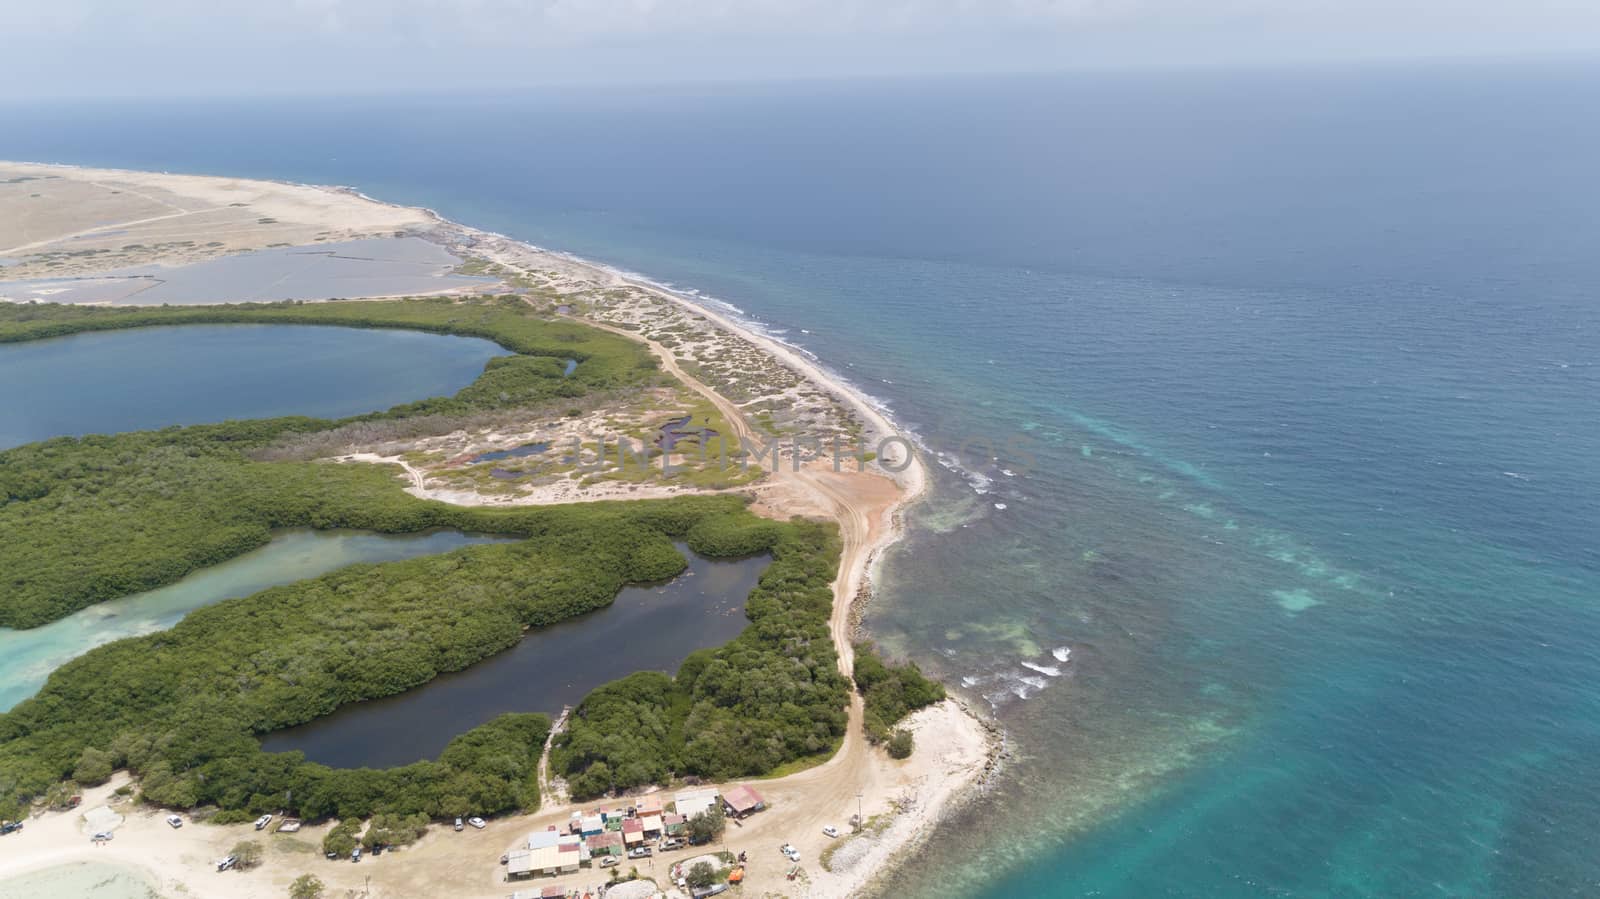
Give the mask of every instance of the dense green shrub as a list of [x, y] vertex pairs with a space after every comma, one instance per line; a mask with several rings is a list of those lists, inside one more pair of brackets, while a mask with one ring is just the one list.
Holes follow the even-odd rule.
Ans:
[[[894, 726], [910, 713], [944, 699], [946, 695], [943, 685], [924, 676], [914, 662], [893, 666], [885, 664], [871, 644], [859, 643], [854, 646], [853, 677], [865, 703], [864, 726], [870, 740], [877, 744], [891, 739]], [[906, 755], [910, 755], [910, 736], [907, 732], [905, 745]]]
[[322, 847], [325, 854], [333, 854], [341, 857], [349, 855], [358, 844], [358, 837], [362, 824], [360, 820], [344, 820], [329, 831], [325, 836], [322, 842]]

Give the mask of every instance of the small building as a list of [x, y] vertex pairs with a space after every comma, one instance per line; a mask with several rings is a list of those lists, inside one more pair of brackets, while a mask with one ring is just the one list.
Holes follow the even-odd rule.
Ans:
[[574, 835], [564, 835], [553, 829], [531, 833], [527, 839], [527, 849], [509, 852], [507, 858], [507, 877], [511, 880], [520, 880], [538, 876], [550, 876], [578, 871], [587, 854], [582, 849], [582, 838]]
[[514, 881], [527, 879], [533, 877], [532, 858], [532, 852], [528, 850], [515, 850], [508, 853], [507, 878]]
[[603, 833], [606, 829], [606, 822], [603, 816], [597, 812], [593, 814], [582, 817], [580, 823], [580, 833], [585, 837]]
[[747, 785], [739, 785], [727, 791], [722, 798], [727, 813], [733, 817], [741, 819], [762, 810], [766, 807], [764, 799], [756, 790]]
[[621, 834], [624, 844], [629, 847], [645, 844], [646, 840], [642, 822], [637, 819], [628, 819], [622, 822]]
[[665, 833], [670, 836], [683, 834], [686, 829], [686, 821], [683, 816], [678, 814], [669, 812], [663, 814], [662, 818], [663, 828]]
[[690, 819], [713, 808], [719, 797], [718, 791], [713, 788], [700, 788], [680, 791], [675, 794], [676, 812], [686, 820]]
[[644, 834], [648, 837], [659, 837], [663, 831], [663, 814], [658, 808], [650, 811], [641, 810], [636, 820], [642, 825]]
[[591, 856], [597, 856], [610, 855], [619, 857], [625, 854], [622, 834], [607, 832], [585, 838], [585, 843]]
[[576, 853], [580, 863], [589, 861], [591, 856], [590, 852], [581, 837], [574, 835], [563, 835], [559, 838], [558, 847], [562, 853]]

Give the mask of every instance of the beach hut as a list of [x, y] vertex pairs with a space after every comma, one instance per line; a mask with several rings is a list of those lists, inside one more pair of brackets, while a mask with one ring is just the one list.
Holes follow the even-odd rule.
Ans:
[[747, 785], [739, 785], [727, 791], [723, 798], [724, 805], [729, 815], [741, 819], [764, 809], [765, 805], [764, 798], [754, 789]]

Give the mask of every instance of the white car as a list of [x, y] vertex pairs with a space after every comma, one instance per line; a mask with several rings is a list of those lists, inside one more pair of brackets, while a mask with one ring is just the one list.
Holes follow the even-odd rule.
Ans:
[[218, 873], [232, 869], [237, 863], [237, 856], [230, 855], [218, 861], [216, 866]]
[[179, 815], [173, 814], [166, 817], [165, 822], [171, 827], [175, 829], [181, 828], [183, 825], [183, 820]]
[[840, 834], [839, 830], [835, 827], [830, 825], [822, 828], [822, 832], [827, 836], [831, 838], [838, 838]]
[[254, 824], [255, 830], [260, 831], [265, 829], [270, 824], [273, 819], [272, 814], [265, 814], [255, 820]]
[[115, 835], [111, 832], [98, 832], [92, 836], [92, 841], [97, 842], [104, 842], [111, 841]]
[[798, 863], [800, 860], [800, 853], [797, 848], [790, 844], [784, 844], [780, 849], [781, 853], [792, 862]]
[[475, 816], [467, 819], [467, 823], [476, 829], [480, 830], [486, 828], [486, 821], [480, 817]]

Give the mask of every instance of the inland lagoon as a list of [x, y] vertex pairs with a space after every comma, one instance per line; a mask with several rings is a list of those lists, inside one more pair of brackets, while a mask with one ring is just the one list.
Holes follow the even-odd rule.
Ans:
[[491, 341], [410, 331], [291, 325], [198, 325], [131, 329], [0, 346], [0, 385], [27, 385], [23, 390], [9, 389], [0, 410], [0, 450], [57, 436], [120, 432], [226, 420], [298, 415], [333, 418], [380, 410], [428, 397], [452, 394], [478, 377], [488, 360], [506, 352]]
[[462, 671], [441, 675], [422, 687], [392, 697], [351, 706], [304, 725], [271, 734], [261, 741], [267, 751], [303, 750], [309, 760], [337, 767], [391, 767], [437, 756], [454, 737], [505, 712], [546, 712], [555, 717], [565, 705], [576, 705], [591, 689], [637, 671], [674, 672], [686, 656], [698, 649], [718, 646], [738, 635], [747, 624], [743, 605], [770, 560], [766, 555], [736, 560], [712, 560], [678, 545], [690, 563], [687, 571], [667, 584], [626, 586], [612, 605], [582, 617], [528, 633], [516, 646]]

